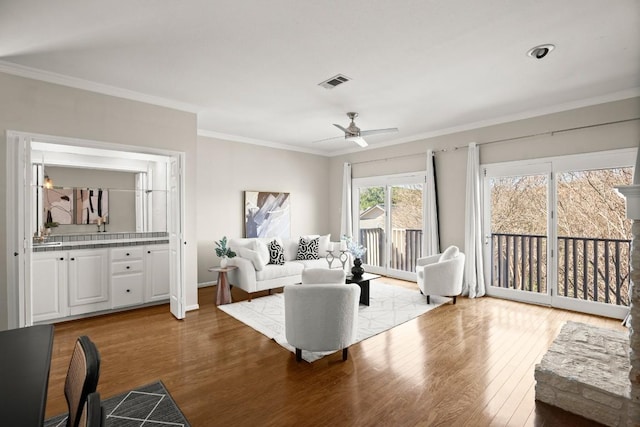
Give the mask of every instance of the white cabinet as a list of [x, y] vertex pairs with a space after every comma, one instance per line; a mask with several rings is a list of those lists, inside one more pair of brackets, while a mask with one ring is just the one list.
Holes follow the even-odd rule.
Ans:
[[34, 322], [49, 320], [64, 317], [68, 315], [67, 293], [67, 252], [59, 251], [54, 252], [46, 252], [34, 253], [32, 257], [32, 314]]
[[102, 310], [110, 308], [108, 273], [108, 249], [83, 249], [70, 251], [68, 253], [69, 314], [73, 315]]
[[32, 316], [34, 323], [88, 313], [167, 300], [169, 296], [169, 244], [155, 245], [122, 247], [99, 249], [83, 249], [64, 251], [34, 252], [32, 256], [32, 272], [31, 276], [32, 288]]
[[118, 308], [133, 305], [138, 305], [144, 302], [144, 249], [141, 245], [140, 247], [133, 247], [115, 248], [111, 249], [111, 272], [112, 308]]
[[169, 245], [164, 244], [162, 245], [150, 245], [145, 247], [145, 302], [151, 302], [169, 299], [170, 287], [169, 260]]

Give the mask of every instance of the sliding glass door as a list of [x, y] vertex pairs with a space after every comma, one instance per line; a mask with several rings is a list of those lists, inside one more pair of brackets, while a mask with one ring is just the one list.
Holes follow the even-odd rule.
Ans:
[[630, 280], [631, 222], [625, 218], [625, 200], [614, 187], [631, 184], [633, 172], [632, 161], [635, 157], [635, 150], [618, 150], [609, 152], [547, 159], [526, 164], [519, 162], [485, 166], [484, 190], [485, 198], [485, 263], [488, 294], [508, 298], [612, 317], [622, 318], [628, 313]]
[[545, 162], [537, 165], [499, 166], [485, 169], [485, 213], [486, 222], [485, 253], [487, 277], [487, 292], [492, 295], [528, 302], [543, 304], [550, 304], [551, 293], [548, 281], [548, 273], [550, 250], [548, 245], [550, 225], [549, 212], [550, 199], [549, 184], [551, 180], [551, 166]]
[[355, 238], [368, 249], [363, 260], [366, 271], [415, 281], [415, 272], [416, 260], [422, 256], [424, 222], [423, 205], [425, 174], [411, 174], [366, 178], [353, 180], [354, 222]]

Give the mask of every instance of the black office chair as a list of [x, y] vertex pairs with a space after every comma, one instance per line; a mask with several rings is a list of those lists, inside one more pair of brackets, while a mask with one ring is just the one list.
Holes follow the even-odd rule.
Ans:
[[80, 336], [76, 342], [65, 381], [64, 391], [68, 406], [69, 412], [67, 420], [67, 427], [79, 427], [83, 412], [88, 396], [96, 391], [99, 378], [100, 356], [95, 344], [86, 336]]
[[101, 405], [100, 394], [97, 392], [93, 392], [88, 395], [80, 418], [79, 427], [104, 427], [106, 424], [104, 409]]

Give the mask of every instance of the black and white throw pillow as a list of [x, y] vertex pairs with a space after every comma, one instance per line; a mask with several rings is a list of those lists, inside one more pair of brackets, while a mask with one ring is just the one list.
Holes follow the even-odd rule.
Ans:
[[283, 265], [285, 263], [284, 256], [284, 251], [282, 247], [275, 239], [268, 244], [269, 254], [269, 264]]
[[299, 260], [315, 260], [319, 259], [319, 238], [308, 239], [301, 237], [299, 241], [298, 249], [296, 259]]

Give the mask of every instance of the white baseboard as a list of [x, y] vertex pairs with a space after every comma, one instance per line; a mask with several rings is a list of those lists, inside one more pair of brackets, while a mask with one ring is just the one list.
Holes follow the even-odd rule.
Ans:
[[213, 286], [217, 285], [217, 282], [213, 281], [211, 282], [206, 282], [198, 283], [198, 288], [205, 287]]
[[191, 311], [200, 309], [199, 308], [199, 304], [193, 304], [195, 305], [191, 305], [186, 307], [186, 311]]

